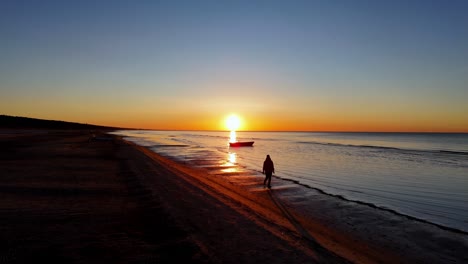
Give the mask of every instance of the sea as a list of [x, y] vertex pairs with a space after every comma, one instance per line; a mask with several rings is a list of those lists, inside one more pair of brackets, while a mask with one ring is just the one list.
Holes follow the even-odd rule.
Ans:
[[[222, 168], [223, 176], [246, 174], [258, 176], [263, 181], [262, 165], [266, 155], [270, 155], [275, 165], [275, 172], [272, 183], [274, 190], [276, 182], [285, 181], [294, 184], [299, 188], [313, 188], [333, 197], [370, 205], [375, 208], [389, 211], [462, 232], [468, 232], [468, 134], [458, 133], [364, 133], [282, 132], [236, 132], [234, 136], [231, 132], [122, 130], [113, 133], [123, 136], [127, 140], [147, 148], [159, 154], [190, 166], [210, 168]], [[253, 147], [230, 147], [228, 143], [233, 135], [237, 141], [255, 141]]]

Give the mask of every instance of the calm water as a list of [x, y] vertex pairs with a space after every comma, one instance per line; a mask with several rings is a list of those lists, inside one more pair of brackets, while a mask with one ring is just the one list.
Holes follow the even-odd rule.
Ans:
[[320, 189], [329, 194], [338, 195], [350, 200], [364, 202], [438, 224], [461, 230], [468, 231], [468, 134], [363, 133], [320, 133], [286, 132], [237, 132], [238, 140], [255, 140], [254, 147], [232, 148], [228, 146], [229, 132], [156, 131], [119, 131], [118, 134], [126, 136], [126, 139], [147, 147], [158, 153], [195, 166], [226, 166], [226, 172], [235, 172], [238, 167], [262, 178], [261, 167], [266, 154], [270, 154], [275, 164], [277, 177], [298, 181], [302, 185]]

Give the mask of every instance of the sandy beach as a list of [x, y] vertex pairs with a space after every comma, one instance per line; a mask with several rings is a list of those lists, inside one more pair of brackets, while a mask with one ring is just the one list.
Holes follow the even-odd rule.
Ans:
[[253, 192], [221, 177], [208, 176], [206, 171], [177, 163], [115, 136], [100, 133], [90, 141], [90, 131], [3, 131], [0, 135], [0, 169], [2, 177], [0, 184], [0, 261], [7, 263], [56, 262], [67, 263], [282, 263], [468, 263], [468, 239], [466, 234], [454, 232], [388, 212], [334, 198], [330, 199], [319, 193], [310, 208], [317, 208], [305, 215], [290, 209], [285, 202], [275, 196], [276, 189]]

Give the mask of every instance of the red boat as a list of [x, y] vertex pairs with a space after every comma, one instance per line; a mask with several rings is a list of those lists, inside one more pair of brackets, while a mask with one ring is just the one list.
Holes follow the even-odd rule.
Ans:
[[248, 146], [252, 146], [254, 142], [255, 141], [248, 141], [244, 142], [240, 141], [236, 141], [238, 142], [229, 142], [230, 147], [237, 147]]

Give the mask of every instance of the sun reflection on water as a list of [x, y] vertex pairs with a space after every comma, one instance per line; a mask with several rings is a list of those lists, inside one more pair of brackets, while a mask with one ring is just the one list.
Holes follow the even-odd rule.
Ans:
[[239, 171], [236, 167], [232, 167], [234, 168], [230, 168], [222, 169], [221, 171], [225, 173], [235, 173]]
[[226, 173], [235, 173], [239, 172], [239, 169], [237, 165], [236, 164], [237, 158], [237, 154], [232, 152], [229, 152], [227, 156], [227, 159], [224, 165], [223, 164], [224, 169], [221, 170], [221, 172]]
[[230, 163], [235, 164], [236, 162], [236, 153], [229, 153], [228, 156], [228, 160]]
[[236, 142], [236, 132], [237, 131], [233, 130], [231, 131], [230, 132], [230, 141], [228, 142]]

